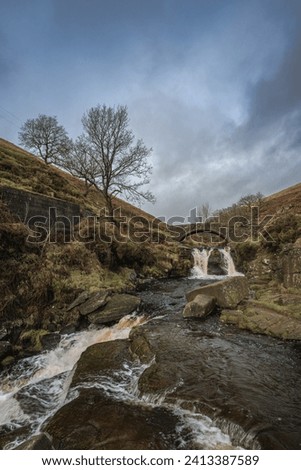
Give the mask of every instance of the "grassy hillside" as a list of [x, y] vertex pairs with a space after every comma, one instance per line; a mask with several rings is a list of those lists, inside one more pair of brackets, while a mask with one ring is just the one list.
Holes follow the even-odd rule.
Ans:
[[[97, 236], [90, 230], [92, 221], [83, 217], [79, 227], [70, 243], [65, 243], [61, 240], [56, 243], [29, 244], [27, 240], [29, 229], [10, 214], [4, 202], [0, 200], [0, 286], [2, 294], [2, 302], [0, 308], [0, 321], [23, 321], [26, 325], [30, 323], [36, 326], [45, 326], [45, 316], [53, 317], [54, 310], [61, 309], [79, 293], [84, 290], [91, 292], [106, 289], [122, 291], [134, 288], [138, 281], [151, 276], [157, 277], [183, 273], [188, 270], [191, 262], [190, 258], [183, 259], [179, 245], [171, 240], [166, 225], [149, 214], [122, 200], [114, 199], [115, 208], [120, 208], [122, 216], [127, 216], [127, 223], [122, 226], [121, 232], [112, 224], [107, 225], [104, 220], [100, 219]], [[47, 165], [41, 160], [13, 144], [0, 138], [0, 186], [8, 186], [66, 200], [80, 204], [83, 213], [87, 210], [97, 215], [104, 204], [101, 192], [92, 188], [86, 197], [84, 183], [78, 179], [55, 167]], [[139, 229], [148, 233], [147, 238], [136, 236]], [[61, 325], [71, 320], [66, 317], [61, 317]], [[112, 240], [105, 241], [112, 234]], [[150, 221], [152, 229], [148, 226]]]
[[[5, 140], [0, 138], [0, 185], [30, 191], [52, 197], [63, 199], [72, 202], [80, 204], [83, 209], [88, 209], [97, 214], [104, 205], [104, 201], [100, 192], [93, 188], [89, 192], [85, 197], [85, 189], [84, 182], [60, 169], [51, 165], [46, 165], [43, 161], [17, 146]], [[125, 215], [141, 216], [152, 221], [156, 219], [159, 224], [160, 221], [144, 211], [120, 199], [115, 198], [115, 206], [120, 208]]]

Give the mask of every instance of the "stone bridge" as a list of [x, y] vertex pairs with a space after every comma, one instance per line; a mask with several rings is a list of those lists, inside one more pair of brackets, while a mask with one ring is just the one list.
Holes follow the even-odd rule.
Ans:
[[217, 237], [221, 240], [218, 242], [210, 242], [213, 244], [224, 245], [228, 243], [228, 239], [226, 235], [223, 234], [221, 230], [211, 228], [211, 226], [207, 224], [199, 223], [193, 223], [195, 224], [172, 225], [169, 226], [169, 230], [173, 233], [173, 238], [179, 242], [182, 242], [188, 237], [195, 234], [211, 234], [215, 238]]

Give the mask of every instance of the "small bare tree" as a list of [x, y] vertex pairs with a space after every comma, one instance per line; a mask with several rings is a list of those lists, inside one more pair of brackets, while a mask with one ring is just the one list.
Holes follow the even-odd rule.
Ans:
[[248, 194], [244, 196], [241, 197], [237, 204], [240, 206], [247, 206], [248, 208], [252, 206], [257, 205], [259, 206], [262, 202], [262, 200], [264, 196], [261, 192], [257, 192], [256, 194]]
[[212, 210], [210, 206], [209, 202], [205, 201], [207, 202], [201, 204], [198, 208], [197, 213], [199, 221], [205, 223], [207, 219], [211, 216]]
[[19, 133], [19, 143], [45, 161], [45, 164], [58, 163], [60, 159], [68, 153], [70, 149], [71, 143], [66, 131], [63, 126], [59, 125], [56, 116], [48, 116], [41, 113], [36, 119], [29, 119], [23, 124]]
[[[100, 105], [91, 108], [83, 117], [82, 121], [84, 129], [84, 138], [90, 167], [94, 173], [89, 176], [88, 181], [103, 192], [109, 216], [113, 217], [113, 206], [112, 201], [114, 196], [121, 194], [127, 198], [137, 202], [144, 200], [154, 202], [155, 199], [151, 192], [142, 190], [142, 187], [150, 182], [150, 176], [152, 168], [148, 161], [151, 151], [144, 144], [142, 140], [135, 141], [134, 133], [129, 129], [129, 121], [127, 107], [123, 106], [119, 106], [115, 108]], [[78, 158], [75, 154], [73, 158]]]

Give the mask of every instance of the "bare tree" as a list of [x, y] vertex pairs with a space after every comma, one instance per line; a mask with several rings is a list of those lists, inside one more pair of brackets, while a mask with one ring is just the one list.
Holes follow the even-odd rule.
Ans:
[[89, 180], [94, 186], [101, 190], [104, 196], [106, 205], [110, 216], [113, 217], [113, 206], [112, 201], [114, 196], [121, 194], [126, 197], [137, 202], [144, 200], [154, 202], [155, 199], [151, 192], [142, 190], [142, 187], [150, 182], [150, 176], [152, 168], [148, 161], [151, 151], [144, 144], [142, 140], [135, 141], [134, 133], [129, 129], [129, 121], [127, 107], [123, 106], [119, 106], [115, 108], [99, 105], [91, 108], [83, 117], [82, 121], [85, 133], [85, 143], [89, 157], [89, 161], [93, 166], [93, 174]]
[[70, 173], [74, 176], [84, 180], [85, 184], [85, 196], [87, 195], [90, 189], [93, 185], [95, 180], [98, 176], [98, 170], [97, 165], [93, 158], [91, 157], [89, 144], [84, 136], [79, 136], [76, 140], [71, 146], [70, 151], [63, 156], [60, 160], [59, 165]]
[[256, 205], [260, 205], [264, 196], [261, 192], [257, 192], [256, 194], [248, 194], [244, 196], [241, 197], [237, 204], [240, 206], [245, 206], [250, 207]]
[[41, 113], [36, 119], [29, 119], [23, 124], [19, 133], [19, 142], [38, 156], [45, 161], [45, 164], [58, 163], [60, 158], [61, 158], [69, 152], [71, 143], [66, 131], [63, 126], [59, 125], [56, 116], [48, 116]]

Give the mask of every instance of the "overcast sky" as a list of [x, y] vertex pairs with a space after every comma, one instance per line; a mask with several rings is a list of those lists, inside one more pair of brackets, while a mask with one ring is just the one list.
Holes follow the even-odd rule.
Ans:
[[260, 191], [266, 195], [301, 181], [301, 0], [5, 0], [0, 0], [0, 136], [17, 144], [19, 128], [26, 119], [36, 117], [39, 113], [55, 115], [73, 139], [81, 133], [81, 116], [87, 109], [98, 104], [128, 105], [131, 128], [152, 149], [153, 174], [150, 189], [158, 199], [156, 205], [144, 204], [144, 209], [158, 216], [187, 216], [192, 208], [208, 200], [213, 210], [234, 203], [243, 195]]

